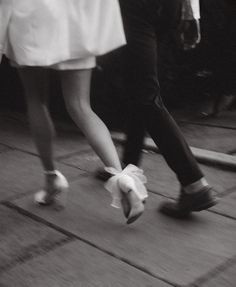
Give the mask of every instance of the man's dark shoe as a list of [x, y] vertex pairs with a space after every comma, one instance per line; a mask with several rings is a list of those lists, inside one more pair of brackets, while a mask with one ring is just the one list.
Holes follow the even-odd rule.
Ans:
[[105, 182], [106, 181], [111, 177], [113, 176], [113, 175], [104, 169], [98, 169], [95, 173], [95, 178], [97, 179]]
[[165, 202], [160, 206], [159, 211], [164, 214], [175, 218], [181, 218], [189, 216], [191, 212], [196, 212], [200, 211], [205, 210], [217, 204], [219, 200], [213, 188], [209, 186], [208, 186], [195, 193], [190, 194], [186, 194], [185, 192], [181, 190], [181, 193], [179, 199], [175, 202]]

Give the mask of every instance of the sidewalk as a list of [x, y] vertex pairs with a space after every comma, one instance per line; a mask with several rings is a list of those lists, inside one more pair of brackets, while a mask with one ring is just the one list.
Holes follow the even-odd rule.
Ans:
[[[142, 166], [148, 178], [149, 197], [144, 215], [132, 225], [126, 225], [121, 211], [110, 207], [110, 196], [104, 189], [102, 183], [94, 179], [94, 172], [103, 165], [88, 145], [84, 137], [65, 125], [57, 126], [58, 136], [55, 143], [55, 154], [58, 168], [63, 172], [70, 182], [70, 193], [66, 209], [58, 210], [54, 207], [39, 208], [33, 204], [33, 194], [44, 185], [40, 162], [29, 133], [25, 118], [14, 114], [0, 113], [0, 160], [1, 164], [0, 181], [1, 186], [0, 197], [0, 287], [111, 287], [168, 287], [173, 286], [234, 287], [236, 280], [236, 180], [235, 171], [210, 164], [201, 166], [211, 184], [215, 186], [222, 198], [221, 202], [214, 208], [194, 215], [189, 220], [173, 220], [158, 213], [157, 209], [160, 203], [167, 198], [176, 199], [179, 187], [174, 175], [169, 169], [160, 154], [144, 149]], [[186, 136], [192, 146], [226, 154], [234, 154], [236, 132], [233, 121], [226, 126], [212, 125], [200, 125], [201, 129], [196, 129], [197, 123], [187, 123], [186, 119], [181, 119]], [[119, 151], [123, 148], [117, 143]]]

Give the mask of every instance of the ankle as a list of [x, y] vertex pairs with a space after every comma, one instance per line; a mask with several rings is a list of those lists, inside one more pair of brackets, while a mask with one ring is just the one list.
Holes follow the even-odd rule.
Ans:
[[194, 182], [186, 186], [182, 187], [182, 190], [187, 194], [192, 194], [197, 192], [203, 189], [208, 186], [210, 185], [208, 184], [207, 180], [203, 177], [197, 181]]
[[45, 170], [44, 173], [46, 176], [54, 176], [58, 174], [58, 171], [56, 170]]
[[46, 184], [46, 186], [53, 186], [56, 179], [57, 179], [58, 175], [58, 171], [56, 170], [48, 170], [44, 171], [44, 172]]

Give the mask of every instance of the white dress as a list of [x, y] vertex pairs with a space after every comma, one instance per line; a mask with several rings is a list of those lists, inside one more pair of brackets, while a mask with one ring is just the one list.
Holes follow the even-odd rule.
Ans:
[[60, 69], [65, 69], [69, 66], [83, 68], [94, 66], [95, 62], [95, 56], [104, 54], [125, 44], [125, 39], [118, 0], [0, 0], [0, 54], [4, 54], [12, 61], [21, 66], [51, 66]]

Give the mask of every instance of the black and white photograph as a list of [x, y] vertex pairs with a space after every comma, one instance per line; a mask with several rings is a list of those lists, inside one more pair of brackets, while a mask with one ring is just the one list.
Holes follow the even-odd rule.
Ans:
[[0, 287], [236, 287], [236, 36], [236, 0], [0, 0]]

